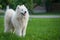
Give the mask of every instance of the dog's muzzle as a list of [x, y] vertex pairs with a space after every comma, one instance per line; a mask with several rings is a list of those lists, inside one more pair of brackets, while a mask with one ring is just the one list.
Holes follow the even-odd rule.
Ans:
[[26, 12], [26, 10], [24, 13], [20, 13], [25, 16]]

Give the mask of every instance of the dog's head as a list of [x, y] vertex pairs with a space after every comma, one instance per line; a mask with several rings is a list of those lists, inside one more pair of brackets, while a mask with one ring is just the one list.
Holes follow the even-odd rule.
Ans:
[[18, 5], [17, 8], [16, 8], [19, 13], [24, 16], [26, 15], [27, 12], [28, 14], [27, 7], [26, 9], [25, 5]]

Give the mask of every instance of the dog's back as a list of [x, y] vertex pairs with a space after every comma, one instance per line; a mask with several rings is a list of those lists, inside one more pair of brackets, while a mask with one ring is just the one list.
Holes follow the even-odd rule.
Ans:
[[14, 13], [16, 12], [14, 10], [9, 8], [9, 6], [7, 6], [5, 14], [6, 16], [11, 17], [13, 14]]

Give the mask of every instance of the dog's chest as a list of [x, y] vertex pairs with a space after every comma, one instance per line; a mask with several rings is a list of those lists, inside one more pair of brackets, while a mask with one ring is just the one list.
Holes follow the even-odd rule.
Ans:
[[23, 18], [17, 17], [17, 21], [20, 23], [25, 23], [26, 19], [24, 16]]
[[18, 16], [17, 20], [20, 26], [21, 26], [25, 25], [26, 21], [26, 19], [24, 18], [19, 18]]

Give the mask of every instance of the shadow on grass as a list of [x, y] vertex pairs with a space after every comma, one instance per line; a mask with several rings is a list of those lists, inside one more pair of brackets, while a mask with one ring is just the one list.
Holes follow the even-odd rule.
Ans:
[[30, 40], [34, 39], [30, 36], [32, 36], [32, 34], [28, 34], [24, 37], [21, 37], [16, 35], [12, 33], [7, 33], [1, 32], [0, 35], [0, 40]]
[[18, 36], [12, 33], [2, 33], [4, 32], [0, 33], [0, 40], [18, 40], [20, 38]]

